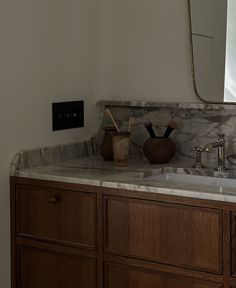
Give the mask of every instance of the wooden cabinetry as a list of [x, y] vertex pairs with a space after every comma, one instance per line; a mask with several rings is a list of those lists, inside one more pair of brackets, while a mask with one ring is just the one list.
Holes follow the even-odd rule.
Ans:
[[105, 280], [106, 286], [104, 287], [111, 288], [157, 288], [217, 288], [222, 287], [221, 284], [215, 284], [204, 281], [193, 279], [194, 278], [182, 277], [166, 273], [162, 273], [158, 272], [136, 269], [131, 267], [120, 266], [110, 265], [106, 265], [105, 274]]
[[46, 181], [18, 178], [11, 178], [12, 274], [12, 288], [70, 288], [74, 287], [89, 288], [228, 288], [236, 288], [236, 205], [234, 204], [162, 195], [151, 193], [126, 191], [122, 190]]
[[88, 193], [84, 193], [77, 191], [65, 191], [57, 189], [51, 189], [26, 185], [16, 187], [16, 220], [17, 218], [16, 232], [17, 236], [21, 236], [36, 239], [52, 242], [83, 247], [92, 249], [96, 249], [96, 194]]
[[235, 279], [236, 277], [236, 212], [232, 212], [231, 215], [231, 269], [232, 275]]
[[49, 182], [25, 181], [18, 183], [12, 180], [11, 198], [12, 228], [12, 288], [72, 288], [76, 287], [87, 288], [94, 288], [98, 287], [98, 276], [97, 253], [98, 247], [97, 234], [97, 192], [92, 189], [83, 189], [84, 187], [69, 185], [62, 185]]
[[108, 197], [105, 201], [105, 235], [104, 239], [106, 244], [105, 248], [107, 252], [132, 257], [178, 266], [200, 270], [209, 271], [220, 274], [222, 273], [222, 211], [214, 209], [202, 208], [192, 206], [172, 204], [153, 201], [133, 200], [133, 199], [114, 197]]
[[65, 288], [63, 287], [72, 288], [76, 287], [85, 288], [93, 288], [97, 287], [96, 272], [96, 261], [87, 258], [77, 257], [69, 255], [60, 255], [35, 249], [25, 248], [17, 248], [18, 269], [17, 273], [19, 278], [18, 287], [23, 288]]

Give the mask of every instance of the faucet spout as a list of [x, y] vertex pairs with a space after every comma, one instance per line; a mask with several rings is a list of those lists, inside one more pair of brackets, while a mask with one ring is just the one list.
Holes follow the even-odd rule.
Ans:
[[224, 145], [224, 143], [220, 141], [216, 141], [218, 142], [213, 142], [206, 145], [205, 144], [204, 151], [210, 153], [215, 149], [213, 148], [216, 148], [223, 147]]
[[215, 169], [220, 172], [226, 170], [225, 159], [225, 136], [226, 135], [218, 133], [218, 138], [216, 142], [213, 142], [208, 144], [204, 147], [204, 151], [210, 153], [215, 149], [213, 148], [218, 148], [218, 167]]

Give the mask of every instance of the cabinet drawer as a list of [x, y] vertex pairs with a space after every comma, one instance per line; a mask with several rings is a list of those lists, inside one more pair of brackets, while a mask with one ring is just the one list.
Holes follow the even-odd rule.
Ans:
[[27, 237], [53, 242], [62, 242], [62, 244], [80, 246], [85, 248], [96, 249], [96, 195], [94, 194], [60, 190], [48, 189], [38, 187], [26, 186], [18, 186], [16, 190], [16, 217], [17, 221], [16, 226], [16, 235]]
[[72, 288], [76, 287], [85, 288], [96, 288], [97, 276], [96, 272], [97, 266], [95, 260], [80, 257], [61, 255], [57, 255], [52, 253], [26, 248], [18, 248], [17, 253], [18, 265], [17, 278], [19, 282], [17, 287], [22, 288]]
[[105, 276], [106, 288], [141, 288], [145, 287], [146, 288], [167, 288], [165, 287], [172, 288], [218, 288], [223, 287], [219, 284], [216, 284], [204, 281], [202, 281], [186, 277], [179, 276], [172, 274], [157, 272], [149, 271], [144, 271], [140, 269], [136, 269], [131, 267], [111, 264], [112, 265], [106, 265]]
[[222, 211], [218, 210], [184, 205], [171, 204], [153, 201], [146, 201], [108, 196], [104, 198], [105, 252], [112, 254], [118, 254], [122, 256], [131, 257], [182, 267], [220, 274], [222, 274]]

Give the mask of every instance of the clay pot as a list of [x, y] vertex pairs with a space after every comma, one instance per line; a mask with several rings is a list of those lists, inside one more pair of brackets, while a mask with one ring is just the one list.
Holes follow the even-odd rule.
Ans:
[[153, 164], [164, 164], [169, 162], [174, 155], [176, 150], [175, 145], [172, 139], [170, 138], [150, 138], [148, 139], [147, 139], [144, 145], [143, 150], [145, 157]]
[[116, 131], [115, 127], [105, 127], [104, 130], [105, 133], [104, 134], [100, 148], [100, 153], [102, 157], [103, 157], [105, 161], [112, 161], [114, 160], [113, 143], [112, 139], [114, 133], [115, 135]]

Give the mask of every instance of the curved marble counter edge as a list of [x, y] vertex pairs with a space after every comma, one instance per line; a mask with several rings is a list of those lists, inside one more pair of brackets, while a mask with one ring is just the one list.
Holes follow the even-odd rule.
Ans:
[[99, 118], [97, 124], [91, 137], [82, 141], [78, 142], [57, 145], [55, 146], [49, 146], [45, 147], [19, 151], [14, 155], [10, 165], [9, 174], [11, 176], [16, 176], [19, 170], [51, 164], [56, 162], [60, 162], [93, 155], [97, 155], [99, 147], [99, 132], [101, 129], [104, 116], [102, 109], [103, 108], [101, 104], [99, 114]]
[[59, 145], [40, 148], [33, 149], [29, 150], [23, 150], [15, 154], [12, 161], [10, 165], [10, 176], [17, 176], [17, 171], [34, 167], [43, 166], [58, 162], [70, 160], [95, 155], [97, 155], [98, 151], [98, 144], [96, 138], [97, 137], [93, 137], [88, 140], [82, 142], [78, 142]]

